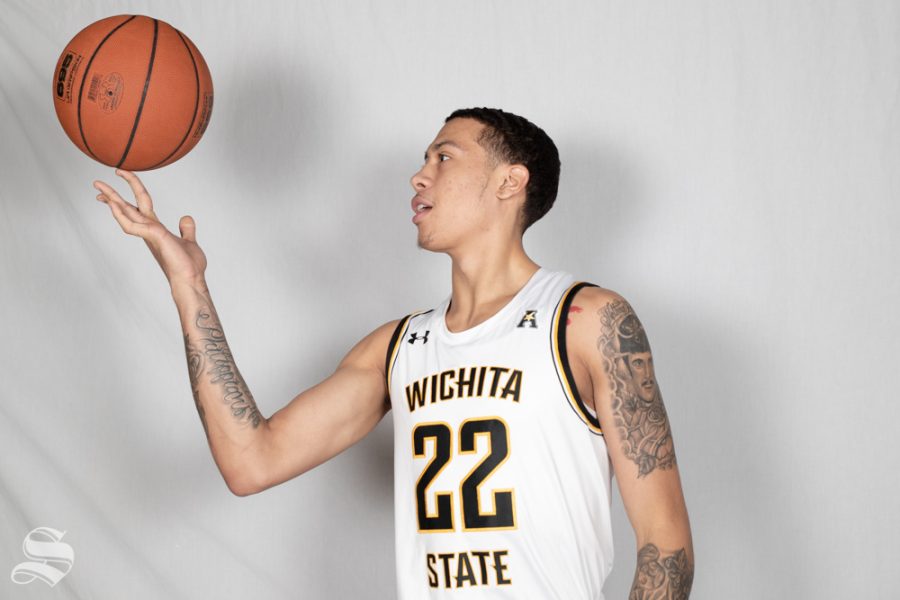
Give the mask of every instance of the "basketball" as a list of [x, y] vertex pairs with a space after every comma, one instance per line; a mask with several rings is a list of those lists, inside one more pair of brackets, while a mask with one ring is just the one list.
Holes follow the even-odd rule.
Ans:
[[209, 70], [203, 56], [187, 36], [164, 21], [141, 15], [119, 15], [102, 19], [81, 30], [68, 44], [58, 60], [53, 81], [54, 104], [59, 121], [71, 141], [88, 156], [106, 165], [132, 171], [151, 170], [173, 163], [189, 152], [202, 138], [210, 119], [213, 101], [213, 87]]

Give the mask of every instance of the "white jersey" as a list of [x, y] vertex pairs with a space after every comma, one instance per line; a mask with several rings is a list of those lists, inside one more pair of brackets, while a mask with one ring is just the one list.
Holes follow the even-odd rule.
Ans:
[[566, 357], [564, 321], [575, 292], [587, 283], [576, 283], [570, 274], [539, 269], [507, 305], [487, 321], [456, 334], [447, 330], [445, 317], [450, 297], [435, 309], [402, 318], [387, 350], [387, 378], [393, 412], [395, 440], [395, 520], [398, 594], [401, 600], [443, 599], [602, 600], [602, 586], [614, 562], [610, 512], [611, 466], [598, 420], [579, 398]]

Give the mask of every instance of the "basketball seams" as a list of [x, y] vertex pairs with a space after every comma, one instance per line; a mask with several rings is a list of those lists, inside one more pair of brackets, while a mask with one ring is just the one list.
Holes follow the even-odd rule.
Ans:
[[183, 35], [178, 29], [172, 28], [179, 37], [188, 53], [194, 70], [196, 90], [194, 107], [191, 121], [183, 137], [172, 152], [162, 160], [155, 165], [148, 168], [148, 170], [158, 168], [165, 165], [169, 160], [181, 150], [185, 142], [188, 138], [196, 120], [199, 107], [200, 91], [200, 79], [197, 64], [190, 46]]
[[84, 69], [81, 83], [78, 94], [77, 119], [79, 131], [82, 141], [86, 150], [96, 160], [100, 160], [90, 148], [87, 142], [83, 127], [82, 118], [82, 99], [86, 80], [92, 63], [100, 49], [110, 37], [125, 25], [136, 18], [138, 15], [130, 15], [127, 19], [119, 24], [108, 33], [100, 42], [94, 50]]
[[149, 88], [150, 80], [153, 70], [158, 38], [159, 22], [157, 19], [153, 19], [154, 27], [154, 31], [147, 73], [140, 101], [131, 133], [122, 156], [116, 167], [121, 167], [127, 157], [134, 139], [139, 123]]
[[185, 40], [191, 50], [192, 54], [196, 59], [201, 85], [198, 94], [198, 120], [195, 124], [194, 130], [190, 137], [192, 138], [191, 147], [196, 144], [203, 135], [207, 128], [211, 117], [213, 93], [213, 86], [208, 66], [199, 50], [190, 38], [185, 35]]

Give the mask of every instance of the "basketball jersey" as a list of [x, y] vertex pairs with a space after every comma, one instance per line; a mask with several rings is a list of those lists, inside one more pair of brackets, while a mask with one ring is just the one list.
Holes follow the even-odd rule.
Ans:
[[445, 599], [602, 600], [602, 585], [612, 567], [613, 555], [610, 512], [611, 466], [597, 416], [580, 400], [565, 354], [565, 318], [576, 291], [588, 284], [575, 282], [570, 274], [540, 268], [506, 306], [486, 321], [462, 332], [449, 332], [445, 319], [451, 297], [432, 310], [409, 315], [400, 321], [389, 344], [386, 369], [394, 422], [396, 560], [398, 592], [400, 600]]

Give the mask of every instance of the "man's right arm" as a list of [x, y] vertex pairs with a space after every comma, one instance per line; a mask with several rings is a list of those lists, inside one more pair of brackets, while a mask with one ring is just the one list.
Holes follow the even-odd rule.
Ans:
[[185, 214], [179, 221], [180, 238], [166, 229], [155, 214], [152, 198], [139, 178], [132, 172], [117, 169], [116, 174], [127, 181], [135, 197], [135, 204], [128, 203], [111, 185], [96, 180], [93, 185], [100, 193], [96, 198], [108, 205], [114, 217], [125, 233], [142, 238], [161, 268], [168, 282], [180, 316], [193, 395], [215, 461], [229, 488], [237, 495], [249, 495], [285, 481], [322, 463], [361, 439], [374, 427], [388, 410], [384, 364], [389, 341], [397, 322], [385, 324], [357, 344], [343, 360], [333, 375], [318, 385], [302, 393], [268, 419], [261, 416], [251, 393], [237, 368], [205, 281], [206, 257], [196, 240], [196, 224], [191, 216]]
[[341, 452], [361, 439], [374, 428], [389, 409], [384, 364], [389, 341], [398, 321], [386, 323], [358, 343], [344, 358], [332, 375], [317, 385], [299, 394], [288, 404], [267, 419], [262, 416], [245, 381], [238, 370], [207, 287], [200, 283], [191, 285], [173, 285], [172, 292], [181, 319], [192, 392], [215, 461], [230, 490], [240, 496], [256, 493], [302, 474]]

